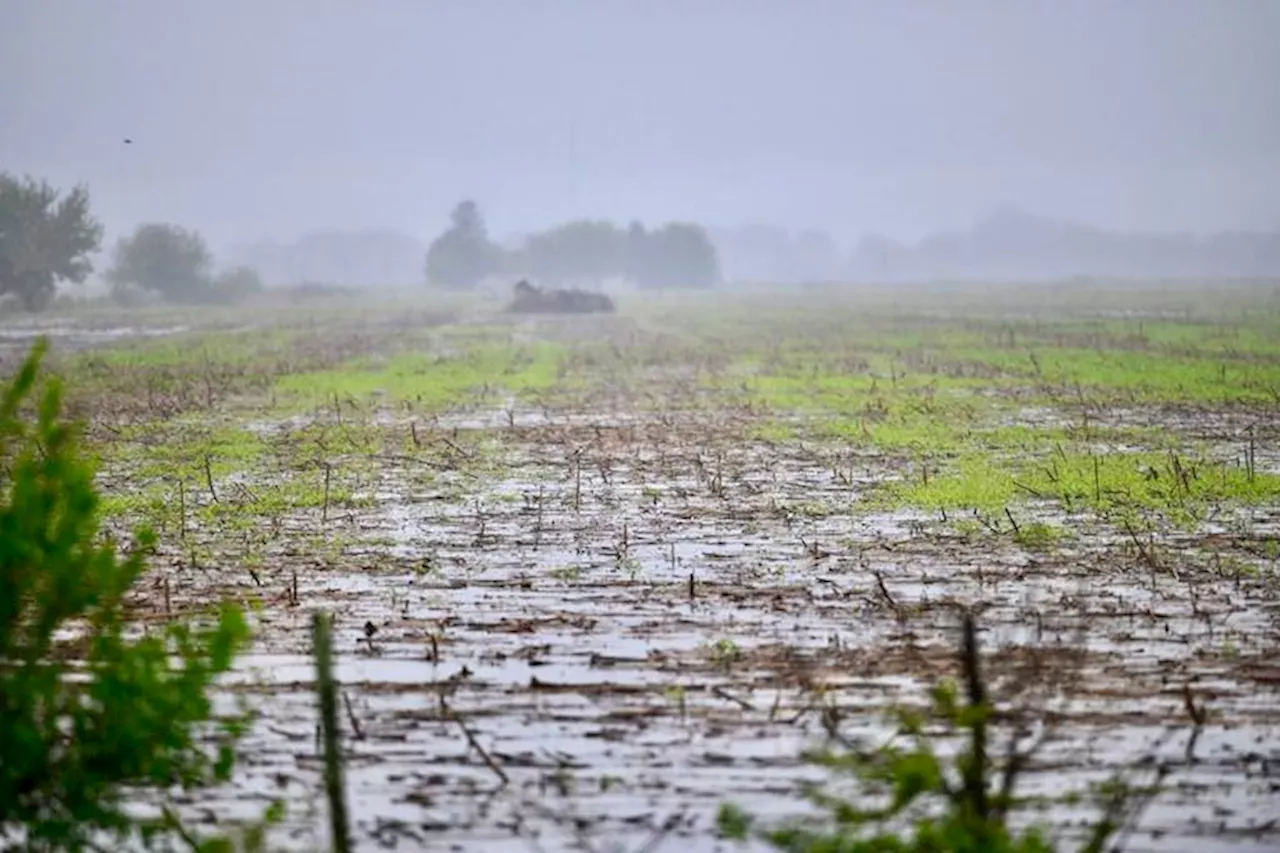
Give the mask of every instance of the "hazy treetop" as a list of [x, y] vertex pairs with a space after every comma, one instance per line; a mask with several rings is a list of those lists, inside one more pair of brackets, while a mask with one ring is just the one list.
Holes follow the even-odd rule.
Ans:
[[270, 234], [286, 238], [311, 228], [390, 226], [427, 238], [443, 230], [456, 200], [479, 199], [496, 238], [579, 216], [818, 226], [843, 234], [872, 228], [909, 239], [929, 229], [960, 225], [1004, 202], [1123, 228], [1280, 227], [1280, 54], [1272, 48], [1280, 17], [1276, 0], [910, 0], [454, 0], [447, 2], [312, 0], [3, 0], [0, 17], [0, 168], [32, 172], [59, 183], [88, 180], [111, 234], [144, 220], [168, 219], [203, 229], [215, 243]]

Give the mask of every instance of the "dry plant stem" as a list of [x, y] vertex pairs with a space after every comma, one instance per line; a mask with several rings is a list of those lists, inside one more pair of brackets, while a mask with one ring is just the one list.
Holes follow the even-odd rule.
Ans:
[[180, 541], [185, 545], [187, 538], [187, 525], [185, 495], [185, 481], [179, 478], [178, 483], [179, 511], [179, 533]]
[[207, 453], [204, 458], [204, 471], [206, 478], [207, 487], [214, 503], [218, 503], [219, 501], [214, 485], [210, 456]]
[[1159, 562], [1154, 551], [1148, 548], [1139, 538], [1129, 521], [1125, 519], [1124, 526], [1125, 530], [1134, 544], [1143, 560], [1153, 572], [1159, 569]]
[[579, 450], [574, 453], [575, 482], [574, 493], [574, 512], [580, 512], [581, 504], [581, 451]]
[[1016, 536], [1020, 534], [1020, 529], [1010, 510], [1006, 507], [1004, 511], [1006, 516], [1010, 522]]
[[342, 699], [345, 710], [354, 735], [357, 740], [364, 740], [364, 735], [354, 711], [353, 707], [348, 694], [346, 691], [342, 691]]
[[1196, 759], [1194, 754], [1196, 745], [1201, 734], [1208, 717], [1207, 709], [1203, 704], [1197, 705], [1191, 687], [1190, 683], [1185, 683], [1183, 687], [1184, 706], [1193, 725], [1186, 748], [1185, 754], [1188, 764], [1195, 763]]
[[499, 779], [504, 787], [510, 783], [510, 779], [502, 768], [489, 753], [479, 742], [474, 734], [461, 716], [448, 707], [442, 693], [441, 698], [442, 709], [458, 724], [469, 744], [479, 754], [486, 765]]
[[886, 585], [882, 574], [878, 571], [873, 574], [877, 584], [877, 592], [883, 600], [895, 613], [899, 612], [900, 608], [898, 603], [892, 595]]
[[332, 470], [332, 465], [326, 461], [324, 468], [323, 496], [322, 515], [322, 523], [327, 523], [330, 498], [330, 490]]
[[544, 486], [539, 483], [537, 502], [537, 511], [535, 527], [534, 549], [536, 550], [540, 546], [543, 528], [543, 506]]
[[[969, 716], [954, 604], [984, 598], [986, 699], [1000, 709], [986, 730], [987, 810], [1020, 822], [1028, 776], [1054, 793], [1083, 773], [1128, 766], [1134, 728], [1165, 724], [1170, 693], [1206, 674], [1230, 694], [1212, 707], [1215, 724], [1253, 726], [1249, 697], [1276, 681], [1264, 638], [1278, 563], [1270, 535], [1280, 491], [1272, 480], [1276, 430], [1244, 384], [1182, 367], [1247, 338], [1170, 323], [1172, 345], [1134, 341], [1131, 320], [1046, 321], [939, 323], [933, 303], [883, 316], [859, 304], [837, 323], [807, 295], [791, 316], [728, 316], [734, 305], [715, 305], [714, 330], [683, 324], [689, 343], [643, 331], [608, 355], [611, 331], [592, 328], [562, 340], [552, 321], [518, 335], [461, 324], [427, 348], [413, 322], [361, 326], [342, 347], [311, 319], [294, 352], [192, 373], [183, 346], [122, 360], [137, 375], [134, 389], [95, 367], [85, 409], [94, 417], [114, 514], [161, 530], [168, 602], [143, 614], [159, 625], [212, 593], [271, 600], [262, 620], [264, 652], [289, 654], [298, 647], [299, 574], [309, 577], [309, 604], [385, 627], [352, 651], [382, 650], [421, 685], [436, 681], [446, 643], [457, 661], [514, 660], [567, 669], [611, 667], [615, 674], [508, 688], [479, 678], [466, 687], [486, 719], [463, 711], [468, 726], [512, 780], [503, 797], [522, 784], [525, 749], [537, 753], [540, 727], [554, 724], [543, 691], [588, 704], [592, 714], [554, 723], [567, 739], [592, 738], [580, 763], [593, 764], [595, 737], [610, 742], [620, 779], [576, 791], [594, 842], [604, 848], [622, 816], [614, 804], [642, 796], [626, 780], [653, 762], [635, 732], [669, 729], [731, 768], [695, 793], [734, 796], [750, 762], [733, 744], [750, 704], [775, 724], [761, 737], [786, 739], [785, 721], [840, 723], [827, 702], [869, 714], [891, 700], [880, 679], [958, 676], [960, 711]], [[421, 718], [386, 712], [412, 684], [374, 678], [381, 666], [338, 688], [349, 724], [341, 746], [389, 755], [366, 772], [384, 781], [429, 758], [390, 745]], [[476, 758], [469, 748], [437, 757], [445, 766], [421, 807], [450, 815], [439, 843], [469, 845], [503, 818], [471, 811]], [[1179, 850], [1179, 835], [1238, 831], [1254, 804], [1207, 825], [1210, 796], [1180, 790], [1152, 846]], [[1223, 790], [1249, 761], [1182, 737], [1170, 755]], [[552, 332], [546, 351], [573, 388], [521, 389], [525, 342]], [[1280, 377], [1280, 357], [1270, 343], [1246, 359], [1222, 354], [1228, 371]], [[615, 659], [595, 651], [619, 630], [649, 637], [650, 656]], [[1126, 735], [1114, 753], [1072, 748], [1094, 731], [1114, 727]], [[684, 803], [678, 760], [655, 776], [674, 812]], [[1023, 756], [1051, 727], [1063, 742], [1050, 767]], [[391, 842], [400, 830], [368, 826], [363, 811], [351, 816], [354, 845], [371, 833]], [[1108, 639], [1075, 656], [1066, 638], [1084, 624]], [[644, 686], [675, 675], [681, 689], [647, 709]], [[296, 748], [277, 732], [268, 757], [291, 770]], [[759, 637], [732, 656], [704, 639]], [[781, 778], [792, 771], [783, 759], [760, 762], [759, 777]], [[949, 761], [947, 799], [971, 808]], [[509, 399], [529, 400], [542, 415], [525, 424]], [[290, 700], [264, 688], [271, 711], [290, 713]], [[1189, 398], [1238, 396], [1239, 410]], [[704, 847], [706, 825], [677, 828]], [[199, 498], [214, 460], [216, 497]], [[1219, 467], [1185, 445], [1207, 441]], [[994, 642], [1012, 624], [1028, 641]], [[1045, 373], [1030, 382], [1032, 346]], [[1207, 493], [1224, 519], [1204, 519]], [[1111, 372], [1144, 392], [1111, 387]], [[216, 418], [200, 415], [210, 387]], [[401, 810], [378, 802], [370, 819]], [[151, 422], [193, 412], [175, 427]], [[1214, 529], [1184, 530], [1180, 516]], [[1001, 328], [1001, 352], [986, 351]]]
[[1255, 441], [1254, 428], [1251, 424], [1249, 428], [1249, 439], [1246, 458], [1247, 462], [1247, 475], [1250, 482], [1254, 482], [1256, 467], [1256, 450]]
[[672, 832], [686, 819], [686, 811], [681, 811], [669, 816], [663, 824], [655, 829], [649, 839], [638, 848], [634, 853], [653, 853], [666, 838]]

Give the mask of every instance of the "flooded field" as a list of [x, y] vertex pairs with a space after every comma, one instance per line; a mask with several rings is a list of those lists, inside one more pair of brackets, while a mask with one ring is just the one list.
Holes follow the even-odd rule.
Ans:
[[506, 319], [491, 305], [303, 309], [268, 326], [177, 324], [51, 339], [75, 410], [87, 419], [111, 526], [123, 538], [138, 523], [153, 526], [161, 543], [132, 606], [139, 621], [159, 623], [228, 595], [253, 607], [254, 647], [225, 689], [257, 712], [232, 784], [179, 803], [195, 826], [253, 817], [275, 798], [289, 807], [271, 842], [279, 850], [327, 848], [310, 629], [315, 608], [335, 615], [347, 787], [358, 850], [755, 850], [718, 837], [716, 812], [730, 802], [770, 823], [808, 812], [801, 783], [831, 778], [800, 753], [826, 742], [871, 749], [892, 737], [891, 707], [922, 706], [939, 680], [957, 677], [960, 612], [976, 612], [986, 671], [1001, 708], [999, 751], [1011, 732], [1046, 738], [1021, 783], [1046, 806], [1024, 814], [1078, 838], [1098, 812], [1087, 792], [1119, 771], [1145, 785], [1163, 768], [1163, 787], [1126, 840], [1126, 850], [1268, 851], [1280, 847], [1280, 305], [1275, 288], [1003, 292], [957, 287], [920, 294], [865, 291], [622, 300], [617, 317]]

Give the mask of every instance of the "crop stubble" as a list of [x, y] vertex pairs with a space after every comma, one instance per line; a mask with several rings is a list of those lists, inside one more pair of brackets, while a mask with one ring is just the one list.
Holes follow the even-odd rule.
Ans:
[[[197, 359], [132, 368], [169, 383], [131, 396], [119, 362], [103, 367], [85, 399], [109, 497], [148, 491], [164, 509], [160, 551], [134, 605], [140, 621], [164, 619], [228, 593], [256, 605], [257, 644], [228, 690], [247, 696], [259, 713], [233, 786], [193, 797], [183, 811], [196, 820], [247, 816], [273, 796], [287, 799], [291, 816], [274, 840], [304, 850], [325, 844], [308, 629], [314, 607], [334, 612], [351, 812], [358, 848], [527, 850], [576, 843], [592, 849], [633, 849], [658, 838], [678, 850], [714, 850], [713, 812], [725, 798], [769, 816], [796, 813], [798, 780], [823, 778], [797, 756], [832, 726], [870, 743], [889, 735], [881, 716], [890, 703], [918, 702], [935, 679], [953, 675], [958, 607], [978, 606], [992, 673], [1034, 727], [1049, 719], [1057, 731], [1027, 781], [1033, 794], [1056, 795], [1142, 761], [1156, 741], [1177, 768], [1131, 849], [1264, 849], [1280, 840], [1276, 562], [1280, 504], [1268, 496], [1188, 526], [1125, 527], [1104, 513], [1047, 500], [1022, 500], [1003, 514], [925, 509], [883, 499], [885, 484], [945, 474], [952, 455], [925, 442], [881, 443], [822, 427], [752, 384], [751, 371], [797, 341], [791, 317], [773, 321], [774, 340], [764, 348], [716, 318], [707, 328], [623, 317], [619, 319], [458, 323], [435, 335], [443, 316], [411, 325], [371, 312], [358, 323], [312, 327], [231, 369]], [[279, 400], [276, 379], [409, 352], [466, 352], [470, 333], [514, 347], [551, 340], [562, 352], [554, 379], [522, 366], [533, 392], [521, 394], [497, 376], [442, 411], [383, 396]], [[887, 395], [914, 372], [943, 378], [933, 390], [895, 392], [915, 403], [951, 393], [982, 402], [977, 415], [995, 424], [1043, 429], [1080, 420], [1067, 392], [1047, 398], [1039, 378], [1010, 382], [1007, 369], [975, 370], [982, 361], [870, 341], [859, 365]], [[1271, 404], [1121, 399], [1078, 391], [1094, 430], [1146, 430], [1175, 444], [1198, 442], [1234, 463], [1244, 452], [1260, 478], [1278, 472]], [[173, 418], [250, 433], [265, 443], [242, 467], [195, 459], [174, 479], [139, 474], [146, 447], [123, 453], [122, 431]], [[289, 478], [307, 483], [308, 497], [265, 512], [259, 492]], [[1136, 346], [1130, 333], [1085, 341], [1119, 354]], [[829, 322], [807, 347], [849, 348]], [[1190, 753], [1188, 704], [1210, 711]], [[1086, 812], [1058, 803], [1049, 816], [1066, 829]], [[93, 352], [67, 370], [93, 376]], [[133, 506], [115, 521], [156, 520]], [[1022, 535], [1037, 523], [1053, 534], [1041, 542]], [[811, 379], [840, 374], [820, 359]], [[911, 327], [910, 309], [894, 309], [899, 327]], [[876, 359], [897, 352], [890, 376]]]

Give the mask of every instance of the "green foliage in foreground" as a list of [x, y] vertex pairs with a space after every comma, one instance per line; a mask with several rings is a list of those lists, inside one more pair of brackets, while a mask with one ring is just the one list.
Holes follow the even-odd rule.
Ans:
[[[861, 783], [859, 802], [845, 800], [813, 785], [807, 798], [827, 816], [795, 821], [768, 830], [757, 829], [751, 816], [732, 804], [723, 804], [717, 821], [724, 836], [741, 841], [753, 835], [786, 853], [1055, 853], [1056, 849], [1039, 826], [1019, 832], [1009, 826], [1010, 815], [1020, 804], [1015, 797], [1016, 783], [1036, 747], [1010, 753], [1002, 768], [992, 762], [989, 719], [992, 707], [980, 668], [975, 625], [971, 616], [965, 615], [961, 657], [967, 701], [961, 702], [959, 688], [947, 681], [933, 689], [932, 716], [946, 727], [941, 736], [930, 733], [926, 715], [904, 710], [896, 712], [899, 733], [910, 741], [906, 748], [888, 744], [869, 754], [853, 749], [841, 754], [826, 749], [807, 756], [815, 763]], [[1137, 790], [1118, 777], [1099, 789], [1100, 816], [1090, 826], [1079, 853], [1103, 853], [1112, 838], [1132, 824], [1159, 787]], [[931, 738], [943, 740], [960, 733], [968, 743], [957, 753], [949, 773]], [[865, 806], [864, 801], [881, 801], [883, 806]]]
[[[76, 427], [61, 420], [61, 385], [50, 379], [35, 406], [30, 405], [45, 347], [42, 341], [0, 394], [0, 772], [0, 840], [16, 839], [21, 850], [82, 850], [113, 836], [120, 841], [139, 831], [150, 846], [170, 831], [186, 836], [170, 814], [158, 822], [142, 822], [126, 814], [122, 802], [126, 786], [189, 787], [228, 779], [234, 763], [234, 745], [244, 726], [243, 717], [214, 721], [210, 690], [215, 677], [227, 671], [250, 635], [241, 611], [224, 605], [214, 625], [198, 627], [174, 623], [134, 640], [127, 636], [124, 598], [144, 570], [143, 553], [153, 540], [148, 530], [139, 534], [139, 547], [121, 561], [111, 544], [98, 544], [98, 500], [91, 466], [80, 453]], [[221, 746], [211, 755], [199, 741], [216, 726]]]

